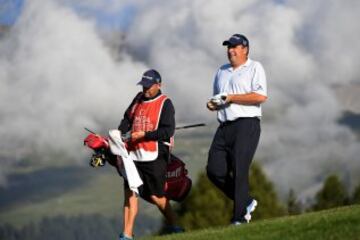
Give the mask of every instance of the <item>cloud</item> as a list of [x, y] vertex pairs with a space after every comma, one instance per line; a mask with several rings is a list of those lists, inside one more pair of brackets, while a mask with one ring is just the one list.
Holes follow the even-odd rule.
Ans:
[[123, 54], [121, 63], [115, 61], [97, 33], [94, 22], [80, 18], [74, 11], [53, 1], [30, 1], [25, 4], [22, 14], [7, 36], [1, 39], [0, 52], [0, 70], [1, 82], [0, 93], [1, 123], [0, 132], [2, 139], [0, 146], [0, 153], [3, 159], [14, 162], [35, 155], [42, 159], [51, 158], [53, 153], [57, 153], [65, 159], [81, 160], [82, 139], [84, 135], [84, 126], [97, 130], [101, 130], [116, 127], [120, 120], [122, 113], [127, 106], [127, 102], [137, 90], [134, 80], [140, 78], [139, 74], [147, 68], [144, 64], [132, 61], [130, 56]]
[[[261, 62], [264, 66], [268, 78], [269, 100], [263, 107], [262, 135], [256, 158], [263, 163], [266, 171], [284, 196], [290, 187], [299, 192], [306, 191], [319, 183], [329, 174], [334, 172], [347, 177], [349, 186], [357, 183], [360, 169], [359, 155], [360, 149], [359, 143], [351, 131], [336, 122], [342, 114], [342, 105], [338, 101], [333, 89], [333, 85], [347, 85], [358, 83], [360, 70], [357, 66], [360, 50], [357, 42], [360, 32], [357, 21], [360, 4], [356, 0], [343, 2], [322, 0], [314, 2], [249, 0], [220, 2], [215, 0], [145, 1], [136, 1], [131, 4], [136, 14], [127, 29], [125, 40], [117, 40], [126, 50], [119, 53], [122, 61], [116, 62], [96, 29], [95, 18], [85, 18], [71, 8], [72, 0], [54, 1], [28, 1], [20, 18], [0, 47], [1, 105], [0, 134], [5, 137], [0, 146], [1, 156], [23, 158], [34, 151], [41, 152], [48, 150], [66, 152], [76, 159], [84, 125], [97, 129], [107, 129], [117, 125], [124, 110], [137, 89], [133, 82], [148, 67], [155, 68], [160, 71], [164, 80], [164, 89], [174, 101], [178, 121], [196, 122], [201, 121], [215, 122], [215, 116], [207, 111], [204, 106], [211, 93], [213, 77], [218, 67], [227, 61], [225, 50], [221, 45], [222, 41], [237, 32], [245, 34], [250, 40], [250, 57]], [[105, 12], [110, 10], [99, 1], [88, 1], [88, 6]], [[126, 1], [110, 1], [110, 5], [118, 12], [130, 3]]]
[[232, 34], [239, 32], [248, 36], [250, 40], [250, 54], [252, 58], [263, 63], [268, 77], [269, 93], [269, 100], [263, 107], [264, 111], [262, 139], [256, 157], [264, 163], [267, 172], [284, 196], [291, 187], [301, 192], [322, 181], [329, 173], [336, 172], [342, 176], [351, 175], [349, 185], [357, 183], [360, 164], [358, 157], [360, 153], [359, 143], [351, 131], [336, 122], [342, 114], [342, 107], [334, 94], [333, 85], [347, 85], [359, 81], [359, 69], [356, 65], [359, 55], [357, 38], [360, 34], [358, 24], [355, 24], [360, 7], [356, 1], [348, 1], [344, 4], [336, 1], [321, 1], [305, 3], [296, 1], [229, 1], [225, 4], [217, 1], [184, 1], [173, 2], [164, 1], [146, 2], [139, 6], [137, 18], [129, 32], [128, 42], [135, 55], [155, 65], [167, 74], [173, 88], [169, 89], [176, 100], [178, 112], [188, 112], [190, 102], [183, 99], [189, 99], [193, 110], [186, 116], [198, 119], [209, 117], [204, 111], [204, 103], [211, 92], [212, 79], [217, 67], [227, 60], [221, 42]]

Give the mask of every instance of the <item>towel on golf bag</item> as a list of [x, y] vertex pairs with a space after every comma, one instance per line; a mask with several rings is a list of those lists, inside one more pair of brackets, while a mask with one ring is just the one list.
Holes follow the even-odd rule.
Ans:
[[122, 140], [120, 131], [116, 129], [112, 129], [114, 130], [109, 130], [109, 141], [110, 149], [113, 154], [121, 157], [123, 162], [123, 169], [120, 170], [124, 178], [128, 181], [129, 187], [131, 190], [138, 194], [139, 194], [138, 187], [142, 185], [144, 183], [143, 182], [140, 177], [136, 167], [133, 161], [129, 155], [124, 143]]

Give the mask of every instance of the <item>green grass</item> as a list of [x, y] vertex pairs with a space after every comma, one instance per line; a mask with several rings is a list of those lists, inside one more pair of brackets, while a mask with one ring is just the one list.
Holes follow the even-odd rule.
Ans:
[[[76, 216], [80, 214], [100, 214], [106, 217], [113, 218], [121, 215], [123, 198], [123, 181], [118, 175], [115, 169], [109, 166], [99, 169], [93, 169], [87, 166], [87, 159], [83, 166], [75, 166], [76, 168], [72, 169], [70, 164], [66, 162], [59, 164], [55, 162], [39, 162], [32, 164], [22, 165], [13, 170], [11, 174], [17, 174], [18, 178], [22, 179], [22, 185], [17, 185], [17, 191], [15, 195], [14, 190], [8, 199], [0, 205], [0, 224], [9, 223], [14, 226], [20, 228], [32, 222], [38, 222], [45, 217], [53, 217], [58, 215], [71, 216]], [[183, 155], [190, 175], [195, 182], [198, 172], [204, 169], [207, 153], [209, 143], [209, 139], [193, 141], [185, 136], [179, 136], [174, 153], [178, 155]], [[157, 208], [142, 201], [140, 205], [140, 212], [145, 215], [154, 217], [155, 222], [162, 218]], [[8, 191], [4, 190], [1, 194], [7, 194], [14, 188], [9, 188]], [[34, 184], [28, 184], [27, 178], [31, 181], [35, 181]], [[65, 176], [56, 176], [53, 174], [68, 174]], [[44, 177], [38, 177], [39, 172], [43, 173]], [[52, 175], [51, 179], [47, 178]]]
[[74, 181], [74, 188], [59, 194], [34, 201], [22, 201], [17, 204], [6, 209], [2, 209], [0, 223], [6, 222], [18, 227], [23, 226], [31, 222], [37, 222], [44, 217], [53, 217], [59, 215], [72, 216], [82, 214], [86, 214], [99, 213], [108, 216], [113, 216], [120, 213], [119, 212], [121, 208], [122, 200], [121, 196], [122, 192], [122, 180], [116, 173], [108, 171], [100, 173], [93, 170], [94, 171], [93, 175], [86, 180], [86, 184], [78, 185], [78, 187]]
[[[18, 228], [22, 227], [32, 222], [36, 223], [45, 217], [51, 218], [59, 215], [68, 216], [73, 216], [95, 214], [100, 214], [105, 217], [112, 218], [122, 216], [123, 192], [123, 181], [118, 175], [114, 169], [90, 169], [94, 173], [86, 180], [86, 184], [79, 186], [74, 182], [75, 187], [69, 190], [55, 196], [47, 196], [46, 198], [35, 201], [27, 201], [25, 200], [7, 207], [0, 212], [0, 224], [8, 223]], [[160, 218], [160, 214], [155, 207], [148, 207], [149, 203], [141, 202], [140, 207], [141, 214]]]
[[248, 240], [273, 240], [282, 239], [305, 240], [322, 240], [349, 239], [353, 240], [360, 239], [360, 205], [350, 206], [323, 211], [304, 214], [297, 216], [284, 217], [273, 219], [259, 221], [255, 221], [249, 224], [244, 225], [219, 228], [207, 229], [180, 234], [171, 235], [156, 237], [140, 238], [144, 240], [206, 240], [224, 239], [229, 240], [235, 239]]
[[[34, 161], [26, 160], [12, 169], [10, 173], [16, 175], [17, 182], [15, 191], [13, 185], [12, 187], [0, 189], [0, 224], [9, 223], [15, 227], [20, 228], [32, 222], [36, 223], [45, 217], [54, 217], [60, 215], [71, 217], [81, 214], [85, 215], [90, 214], [100, 214], [109, 218], [119, 217], [122, 215], [123, 189], [123, 184], [121, 179], [116, 172], [114, 168], [107, 166], [101, 169], [91, 169], [88, 165], [88, 160], [84, 159], [83, 165], [74, 165], [75, 169], [72, 168], [73, 162], [64, 160], [61, 157], [53, 156], [56, 161]], [[191, 129], [179, 131], [176, 136], [174, 154], [180, 157], [186, 162], [189, 174], [195, 183], [199, 172], [204, 170], [206, 163], [208, 148], [211, 142], [214, 129], [210, 130], [206, 128], [201, 128], [194, 130]], [[157, 208], [145, 202], [141, 202], [139, 213], [147, 216], [151, 216], [154, 220], [159, 222], [162, 217]], [[88, 152], [90, 157], [91, 151]], [[41, 177], [38, 173], [42, 173]]]

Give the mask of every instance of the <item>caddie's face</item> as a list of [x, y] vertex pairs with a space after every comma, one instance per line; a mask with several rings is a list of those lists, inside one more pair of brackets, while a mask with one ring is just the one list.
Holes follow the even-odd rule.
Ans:
[[154, 84], [149, 88], [147, 88], [143, 87], [143, 92], [145, 97], [148, 98], [152, 98], [156, 96], [160, 90], [161, 85], [159, 82], [158, 84]]
[[236, 66], [237, 65], [243, 61], [247, 58], [247, 47], [245, 47], [241, 45], [236, 45], [238, 46], [228, 46], [227, 51], [228, 58], [232, 66]]

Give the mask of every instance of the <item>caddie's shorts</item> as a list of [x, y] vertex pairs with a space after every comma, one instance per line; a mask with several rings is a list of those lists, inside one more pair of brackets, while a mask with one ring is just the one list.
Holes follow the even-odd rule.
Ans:
[[[157, 159], [153, 161], [142, 162], [138, 161], [134, 161], [138, 171], [143, 183], [139, 188], [139, 195], [143, 198], [147, 200], [152, 195], [156, 196], [161, 197], [165, 195], [164, 188], [166, 177], [166, 170], [168, 159], [168, 153], [159, 151], [159, 155]], [[129, 189], [127, 181], [124, 181], [124, 185], [125, 189]]]

